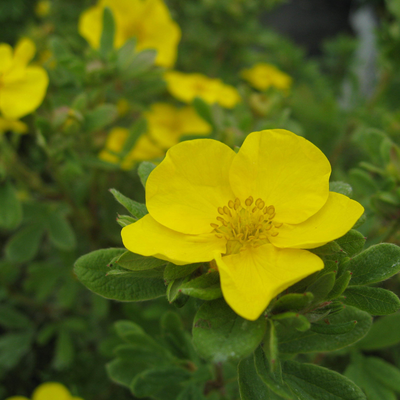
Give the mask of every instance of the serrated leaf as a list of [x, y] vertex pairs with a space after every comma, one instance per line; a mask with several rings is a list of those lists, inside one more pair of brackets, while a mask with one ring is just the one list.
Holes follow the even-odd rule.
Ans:
[[69, 223], [65, 218], [65, 217], [56, 212], [54, 212], [49, 215], [48, 220], [48, 229], [50, 241], [54, 244], [54, 246], [61, 250], [68, 251], [74, 249], [76, 245], [76, 241], [75, 234]]
[[291, 293], [284, 295], [277, 300], [274, 304], [271, 311], [274, 313], [277, 313], [285, 311], [299, 311], [305, 308], [310, 305], [314, 298], [313, 294], [310, 292], [300, 294], [298, 293]]
[[315, 352], [332, 351], [340, 349], [358, 341], [367, 333], [371, 326], [372, 320], [370, 315], [355, 308], [349, 306], [339, 313], [327, 319], [332, 324], [338, 324], [347, 323], [353, 321], [357, 321], [357, 323], [351, 331], [341, 335], [326, 335], [317, 333], [310, 330], [303, 332], [289, 331], [281, 326], [277, 326], [277, 331], [279, 342], [279, 349], [280, 353], [288, 353], [293, 354]]
[[109, 189], [109, 190], [117, 201], [134, 217], [137, 219], [139, 219], [148, 214], [147, 208], [146, 208], [145, 204], [139, 203], [125, 196], [117, 190], [112, 188], [113, 189]]
[[152, 299], [165, 295], [165, 285], [161, 279], [143, 278], [120, 276], [116, 275], [112, 276], [105, 276], [109, 271], [108, 263], [115, 257], [124, 253], [126, 249], [118, 249], [113, 248], [109, 249], [98, 250], [85, 255], [78, 259], [75, 264], [74, 270], [79, 280], [90, 290], [104, 297], [121, 301], [139, 301]]
[[400, 309], [400, 300], [393, 292], [380, 288], [364, 286], [356, 286], [354, 287], [349, 287], [344, 293], [345, 299], [342, 301], [346, 304], [356, 307], [373, 315], [385, 315], [394, 313]]
[[352, 257], [361, 252], [364, 246], [366, 239], [363, 234], [353, 229], [345, 235], [340, 238], [335, 240], [336, 244], [337, 242], [341, 248], [346, 254], [348, 257]]
[[329, 187], [330, 191], [342, 194], [346, 196], [351, 198], [352, 197], [352, 193], [353, 191], [351, 186], [347, 183], [339, 181], [333, 181], [329, 183]]
[[376, 350], [387, 347], [392, 346], [400, 342], [400, 314], [395, 314], [386, 316], [379, 319], [373, 324], [367, 336], [357, 344], [358, 348], [369, 351], [372, 350]]
[[20, 223], [22, 219], [22, 207], [15, 190], [13, 186], [10, 182], [6, 181], [0, 185], [0, 228], [8, 229], [11, 230], [17, 227]]
[[188, 281], [184, 283], [179, 287], [182, 293], [190, 296], [204, 300], [213, 300], [222, 297], [222, 292], [220, 287], [219, 278], [219, 274], [216, 270], [216, 272], [209, 272], [200, 276], [200, 277]]
[[245, 357], [252, 353], [261, 341], [265, 333], [266, 327], [266, 322], [263, 316], [255, 321], [249, 321], [240, 317], [227, 305], [223, 299], [213, 300], [202, 305], [196, 314], [193, 325], [193, 343], [199, 355], [204, 358], [216, 362], [223, 362], [230, 359], [237, 360]]
[[145, 189], [146, 185], [146, 184], [148, 177], [153, 170], [156, 166], [155, 164], [147, 161], [141, 162], [138, 168], [138, 174], [140, 178], [142, 184]]
[[400, 271], [400, 248], [394, 244], [382, 243], [370, 247], [352, 259], [345, 263], [345, 268], [353, 273], [350, 286], [363, 285], [379, 282], [389, 278]]
[[285, 361], [283, 368], [283, 374], [285, 382], [298, 397], [301, 400], [363, 400], [367, 400], [361, 389], [350, 380], [342, 375], [334, 371], [312, 364], [304, 364], [293, 361]]
[[133, 271], [142, 271], [157, 268], [166, 265], [167, 261], [159, 259], [152, 257], [147, 257], [127, 251], [126, 250], [123, 254], [115, 259], [114, 262], [124, 268]]
[[168, 263], [164, 271], [164, 279], [167, 281], [176, 280], [174, 279], [182, 278], [190, 274], [199, 268], [202, 264], [194, 264], [180, 265], [176, 265], [172, 263]]

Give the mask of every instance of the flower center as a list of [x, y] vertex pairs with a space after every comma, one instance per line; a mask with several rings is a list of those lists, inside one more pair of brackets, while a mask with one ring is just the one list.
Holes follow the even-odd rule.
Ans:
[[280, 233], [276, 230], [283, 225], [272, 221], [275, 216], [275, 207], [272, 205], [267, 206], [263, 200], [259, 197], [255, 202], [251, 195], [245, 201], [243, 206], [238, 198], [229, 201], [227, 206], [222, 207], [218, 207], [218, 215], [215, 219], [219, 222], [210, 224], [214, 229], [213, 231], [218, 238], [224, 238], [227, 240], [226, 249], [226, 254], [236, 254], [243, 250], [248, 246], [257, 247], [269, 242], [269, 237], [275, 237]]

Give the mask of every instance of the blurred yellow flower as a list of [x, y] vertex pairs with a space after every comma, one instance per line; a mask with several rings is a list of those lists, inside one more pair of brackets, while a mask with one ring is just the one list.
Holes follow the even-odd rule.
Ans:
[[35, 7], [35, 13], [38, 17], [43, 18], [49, 15], [51, 7], [51, 2], [48, 0], [42, 0], [38, 1]]
[[18, 120], [14, 120], [6, 119], [0, 116], [0, 134], [10, 131], [17, 133], [22, 134], [26, 133], [28, 130], [28, 128], [26, 124]]
[[257, 63], [251, 68], [242, 70], [241, 74], [242, 78], [246, 80], [255, 88], [259, 90], [264, 91], [271, 87], [274, 87], [280, 90], [284, 91], [288, 91], [292, 84], [292, 78], [288, 75], [280, 70], [276, 67], [270, 64], [264, 63]]
[[104, 149], [99, 153], [99, 158], [107, 162], [120, 165], [121, 168], [127, 170], [131, 169], [137, 162], [156, 159], [163, 157], [164, 151], [155, 144], [147, 134], [144, 134], [138, 138], [134, 146], [127, 155], [123, 156], [121, 154], [125, 143], [129, 135], [129, 129], [121, 127], [115, 127], [110, 131]]
[[177, 23], [172, 20], [167, 7], [162, 0], [99, 0], [98, 4], [88, 9], [82, 13], [79, 22], [79, 32], [89, 43], [94, 48], [99, 48], [102, 31], [103, 12], [105, 7], [109, 7], [112, 11], [116, 27], [114, 42], [115, 48], [120, 48], [129, 39], [133, 37], [137, 39], [136, 49], [139, 51], [146, 49], [155, 49], [157, 53], [155, 64], [166, 67], [172, 67], [175, 62], [177, 54], [177, 47], [181, 36], [181, 32]]
[[290, 286], [324, 267], [323, 260], [307, 250], [318, 247], [344, 235], [363, 213], [363, 206], [343, 195], [329, 191], [330, 164], [324, 154], [309, 141], [288, 131], [278, 129], [251, 133], [246, 139], [238, 153], [219, 141], [204, 139], [185, 141], [171, 148], [164, 159], [149, 175], [146, 185], [146, 204], [149, 214], [122, 229], [122, 238], [125, 247], [132, 252], [146, 256], [153, 256], [179, 265], [215, 261], [220, 274], [223, 296], [234, 311], [245, 319], [254, 320], [260, 316], [273, 298]]
[[228, 108], [233, 108], [241, 99], [239, 94], [236, 88], [225, 84], [219, 79], [213, 79], [201, 74], [196, 73], [188, 74], [176, 71], [167, 71], [164, 76], [169, 92], [175, 97], [183, 102], [190, 103], [197, 97], [198, 97], [210, 104], [218, 103], [222, 106]]
[[125, 116], [129, 111], [130, 106], [128, 100], [124, 99], [126, 98], [122, 98], [118, 100], [116, 105], [117, 107], [118, 115], [121, 117]]
[[211, 126], [199, 116], [193, 108], [189, 106], [177, 108], [167, 103], [156, 103], [151, 106], [149, 111], [144, 114], [148, 123], [148, 133], [162, 148], [166, 150], [178, 143], [181, 137], [185, 135], [206, 135], [211, 133]]
[[16, 120], [30, 113], [39, 107], [43, 100], [48, 86], [48, 76], [46, 72], [42, 67], [36, 66], [28, 66], [28, 64], [34, 56], [36, 49], [34, 43], [29, 39], [25, 38], [18, 42], [14, 51], [8, 44], [0, 43], [0, 112], [5, 119]]
[[130, 131], [126, 128], [118, 127], [113, 128], [110, 132], [106, 142], [105, 147], [99, 154], [100, 159], [113, 164], [119, 164], [122, 169], [130, 170], [137, 162], [161, 158], [165, 155], [165, 151], [179, 142], [180, 138], [185, 135], [206, 135], [211, 133], [211, 126], [200, 117], [193, 108], [188, 106], [180, 108], [177, 108], [167, 103], [156, 103], [151, 106], [150, 110], [144, 113], [148, 125], [147, 132], [139, 138], [130, 152], [121, 158], [121, 153]]
[[[32, 395], [32, 400], [83, 400], [79, 397], [72, 396], [68, 390], [62, 384], [54, 382], [49, 382], [42, 384], [36, 388]], [[30, 400], [23, 396], [15, 396], [5, 399], [7, 400]]]

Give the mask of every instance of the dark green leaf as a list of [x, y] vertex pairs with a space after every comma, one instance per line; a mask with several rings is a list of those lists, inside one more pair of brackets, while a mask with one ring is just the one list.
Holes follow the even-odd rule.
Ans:
[[0, 228], [8, 229], [10, 230], [16, 228], [20, 223], [22, 219], [22, 207], [15, 190], [13, 186], [10, 182], [6, 181], [0, 185]]
[[200, 388], [194, 384], [192, 384], [185, 386], [185, 387], [176, 400], [206, 400]]
[[334, 272], [330, 272], [323, 275], [313, 283], [307, 288], [307, 292], [311, 292], [314, 296], [313, 303], [318, 303], [324, 300], [332, 289], [334, 287], [336, 274]]
[[330, 292], [329, 293], [326, 299], [329, 300], [334, 299], [338, 297], [344, 292], [348, 285], [351, 279], [352, 275], [350, 271], [345, 271], [340, 277], [336, 279], [334, 286]]
[[145, 205], [137, 202], [125, 196], [121, 193], [115, 189], [109, 189], [109, 190], [113, 195], [114, 197], [131, 215], [137, 219], [139, 219], [146, 215], [148, 213], [147, 209]]
[[373, 315], [387, 315], [396, 312], [400, 307], [400, 300], [393, 292], [380, 288], [364, 286], [357, 286], [353, 287], [349, 287], [344, 293], [345, 296], [344, 303], [356, 307]]
[[133, 148], [139, 139], [147, 130], [147, 123], [146, 119], [142, 118], [140, 118], [133, 124], [129, 130], [129, 134], [124, 143], [123, 146], [120, 156], [121, 159], [124, 159]]
[[74, 357], [74, 348], [70, 334], [67, 330], [64, 329], [59, 332], [56, 343], [55, 349], [55, 353], [53, 363], [54, 368], [57, 370], [63, 370], [69, 367], [73, 361]]
[[351, 198], [352, 196], [352, 191], [353, 193], [352, 187], [348, 184], [344, 182], [338, 181], [333, 181], [329, 183], [329, 185], [330, 191], [342, 194], [346, 196]]
[[310, 327], [310, 323], [304, 315], [298, 314], [294, 312], [287, 312], [279, 314], [278, 314], [271, 317], [272, 319], [277, 321], [284, 325], [285, 326], [290, 329], [295, 329], [303, 332], [309, 329]]
[[31, 324], [30, 320], [26, 316], [16, 309], [9, 305], [0, 305], [0, 325], [6, 328], [13, 329], [21, 329], [29, 327]]
[[76, 261], [74, 270], [78, 278], [87, 288], [104, 297], [116, 300], [125, 301], [139, 301], [152, 299], [161, 296], [165, 294], [165, 285], [161, 279], [129, 277], [122, 275], [106, 276], [111, 269], [107, 266], [114, 257], [121, 255], [126, 251], [123, 249], [105, 249], [92, 252], [81, 257]]
[[17, 333], [3, 334], [0, 340], [0, 367], [6, 369], [10, 369], [16, 366], [22, 357], [29, 352], [31, 344], [32, 338], [32, 332], [24, 332], [22, 333]]
[[111, 10], [109, 7], [105, 7], [103, 13], [103, 25], [102, 23], [103, 28], [100, 40], [100, 51], [105, 57], [113, 50], [115, 31], [115, 25], [113, 15]]
[[311, 331], [322, 334], [327, 335], [335, 335], [344, 334], [349, 332], [354, 329], [355, 325], [356, 325], [357, 321], [349, 321], [351, 322], [347, 322], [339, 324], [328, 324], [324, 322], [322, 323], [316, 323], [311, 325]]
[[147, 257], [143, 256], [127, 251], [125, 251], [121, 256], [115, 259], [115, 263], [126, 269], [133, 271], [142, 271], [157, 268], [165, 265], [168, 262], [163, 260], [152, 257]]
[[347, 234], [340, 238], [335, 240], [346, 254], [348, 257], [352, 257], [361, 252], [364, 246], [366, 239], [363, 234], [353, 229], [347, 233]]
[[222, 292], [220, 287], [219, 278], [219, 273], [216, 271], [204, 274], [199, 277], [184, 283], [179, 287], [182, 293], [190, 296], [204, 300], [213, 300], [222, 297]]
[[197, 97], [193, 100], [192, 104], [196, 111], [199, 116], [212, 126], [215, 126], [210, 105], [206, 103], [202, 98]]
[[89, 133], [100, 130], [113, 122], [118, 116], [118, 112], [116, 106], [112, 104], [101, 104], [91, 111], [86, 114], [84, 129], [87, 133]]
[[223, 299], [213, 300], [202, 305], [195, 316], [193, 327], [193, 343], [200, 356], [214, 362], [223, 362], [229, 359], [241, 359], [251, 354], [261, 341], [265, 333], [266, 327], [265, 317], [261, 316], [257, 321], [249, 321], [240, 317], [227, 305]]
[[144, 188], [145, 188], [148, 177], [153, 170], [156, 166], [155, 164], [147, 161], [141, 162], [138, 168], [138, 174], [140, 178], [142, 184]]
[[389, 278], [400, 271], [400, 248], [394, 244], [382, 243], [370, 247], [346, 263], [345, 268], [353, 273], [351, 281], [351, 286], [371, 284], [385, 280]]
[[293, 361], [286, 361], [283, 368], [284, 381], [298, 397], [301, 400], [367, 400], [361, 389], [350, 380], [337, 372], [312, 364], [304, 364]]
[[71, 227], [68, 221], [63, 216], [58, 213], [54, 212], [49, 215], [48, 220], [48, 225], [49, 237], [54, 246], [62, 250], [68, 251], [73, 249], [76, 245], [76, 240], [74, 232]]
[[164, 273], [164, 279], [168, 281], [174, 280], [180, 278], [182, 278], [188, 275], [189, 275], [201, 266], [201, 264], [176, 265], [172, 263], [168, 263], [166, 266]]
[[287, 311], [299, 311], [305, 308], [310, 305], [314, 298], [313, 294], [309, 292], [300, 294], [296, 293], [291, 293], [284, 295], [278, 299], [275, 303], [272, 308], [272, 313], [277, 313]]
[[111, 380], [119, 384], [129, 387], [134, 377], [138, 374], [143, 371], [146, 366], [140, 363], [138, 363], [132, 360], [120, 359], [119, 358], [112, 361], [106, 365], [107, 372]]

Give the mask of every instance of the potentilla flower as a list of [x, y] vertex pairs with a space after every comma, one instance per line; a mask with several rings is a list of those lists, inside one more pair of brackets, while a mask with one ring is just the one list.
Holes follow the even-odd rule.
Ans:
[[279, 129], [250, 133], [237, 154], [223, 143], [209, 139], [199, 139], [180, 143], [170, 149], [165, 158], [149, 175], [146, 185], [146, 205], [150, 213], [135, 223], [123, 228], [122, 237], [125, 247], [134, 253], [160, 258], [179, 265], [201, 262], [210, 262], [214, 260], [220, 274], [222, 291], [226, 301], [237, 314], [249, 320], [256, 320], [275, 296], [298, 281], [324, 267], [323, 260], [307, 250], [318, 247], [344, 235], [363, 213], [363, 206], [343, 195], [329, 191], [330, 164], [322, 152], [309, 141], [288, 131]]
[[39, 107], [43, 100], [48, 86], [48, 76], [45, 70], [41, 67], [28, 65], [34, 56], [36, 51], [34, 43], [30, 40], [25, 38], [18, 42], [14, 51], [8, 44], [0, 43], [0, 112], [5, 120], [16, 120], [30, 113]]
[[224, 84], [220, 79], [213, 79], [201, 74], [197, 73], [188, 74], [176, 71], [167, 71], [164, 75], [168, 91], [176, 98], [186, 103], [191, 103], [197, 96], [209, 104], [219, 103], [222, 106], [226, 108], [233, 108], [241, 100], [238, 91], [232, 86]]
[[[70, 393], [66, 387], [59, 383], [53, 382], [49, 382], [42, 384], [36, 388], [32, 395], [32, 400], [83, 400], [79, 397], [73, 397]], [[30, 400], [23, 396], [14, 396], [5, 400]]]
[[17, 133], [22, 134], [26, 133], [28, 130], [28, 128], [26, 124], [18, 120], [13, 120], [2, 118], [0, 115], [0, 134], [10, 131]]
[[264, 91], [271, 87], [274, 87], [280, 90], [284, 91], [288, 91], [292, 84], [292, 79], [290, 76], [283, 72], [273, 65], [265, 63], [257, 63], [252, 67], [248, 69], [244, 69], [241, 73], [242, 78], [246, 80], [255, 88], [259, 90]]
[[177, 48], [181, 35], [179, 25], [172, 20], [167, 7], [162, 0], [99, 0], [98, 4], [88, 9], [82, 13], [79, 22], [79, 32], [89, 43], [94, 48], [99, 49], [103, 26], [103, 15], [105, 7], [109, 7], [113, 14], [116, 28], [114, 42], [115, 48], [121, 48], [128, 39], [135, 37], [137, 41], [136, 49], [139, 51], [146, 49], [155, 49], [157, 53], [155, 64], [166, 67], [172, 67], [175, 62], [177, 54]]

